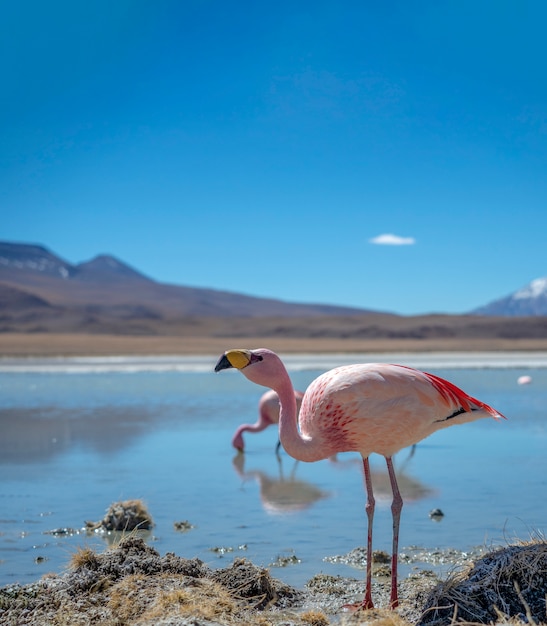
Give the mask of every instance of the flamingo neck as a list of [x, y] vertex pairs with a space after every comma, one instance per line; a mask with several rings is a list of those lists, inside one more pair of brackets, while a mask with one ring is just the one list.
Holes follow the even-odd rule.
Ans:
[[288, 374], [281, 386], [279, 386], [274, 389], [278, 394], [280, 403], [279, 436], [281, 443], [283, 447], [289, 455], [298, 460], [306, 462], [311, 462], [327, 458], [328, 454], [325, 454], [324, 450], [316, 440], [302, 435], [298, 428], [297, 409], [297, 405], [294, 390]]
[[261, 420], [253, 424], [244, 424], [239, 427], [236, 433], [241, 434], [246, 431], [251, 432], [260, 432], [266, 429], [270, 424]]
[[[321, 440], [316, 437], [303, 436], [298, 427], [298, 412], [295, 392], [289, 375], [285, 367], [277, 355], [270, 351], [263, 349], [254, 352], [264, 357], [259, 366], [255, 365], [244, 367], [241, 371], [247, 378], [256, 384], [264, 386], [274, 390], [278, 395], [280, 407], [279, 426], [279, 435], [280, 441], [287, 453], [296, 459], [306, 462], [312, 462], [326, 458], [333, 453]], [[301, 418], [306, 404], [305, 399], [299, 411]]]
[[244, 446], [243, 433], [247, 431], [250, 432], [259, 432], [265, 429], [269, 425], [260, 421], [254, 424], [243, 424], [238, 427], [234, 434], [232, 438], [232, 446], [239, 450], [243, 450]]

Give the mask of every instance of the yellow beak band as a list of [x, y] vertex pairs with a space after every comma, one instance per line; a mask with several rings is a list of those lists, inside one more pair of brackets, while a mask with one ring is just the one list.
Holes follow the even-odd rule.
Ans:
[[241, 369], [249, 365], [250, 361], [250, 353], [246, 350], [234, 349], [226, 352], [225, 355], [229, 362], [234, 368]]

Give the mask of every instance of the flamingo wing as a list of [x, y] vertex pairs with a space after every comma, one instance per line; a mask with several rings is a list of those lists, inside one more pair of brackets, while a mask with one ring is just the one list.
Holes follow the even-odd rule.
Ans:
[[334, 447], [339, 451], [358, 451], [365, 457], [374, 452], [390, 457], [401, 449], [418, 442], [441, 428], [458, 423], [464, 423], [488, 416], [499, 418], [503, 416], [487, 405], [474, 399], [454, 385], [438, 377], [404, 366], [385, 364], [357, 364], [333, 369], [317, 378], [306, 391], [300, 414], [300, 427], [303, 436], [320, 438], [330, 447]]

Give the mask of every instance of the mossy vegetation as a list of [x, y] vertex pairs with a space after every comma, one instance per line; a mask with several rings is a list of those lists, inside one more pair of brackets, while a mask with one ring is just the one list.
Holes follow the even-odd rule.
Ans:
[[[132, 532], [116, 546], [98, 554], [86, 547], [73, 554], [68, 570], [62, 575], [49, 574], [30, 586], [11, 585], [0, 589], [0, 624], [8, 626], [73, 626], [99, 624], [103, 626], [231, 626], [235, 624], [265, 626], [351, 626], [361, 624], [377, 626], [451, 626], [463, 624], [546, 624], [547, 566], [547, 543], [542, 539], [512, 545], [489, 552], [454, 573], [446, 580], [440, 581], [428, 571], [414, 574], [400, 582], [400, 606], [398, 610], [377, 609], [366, 611], [343, 612], [341, 607], [362, 597], [363, 580], [320, 574], [315, 575], [301, 591], [272, 577], [269, 571], [237, 557], [229, 567], [213, 570], [198, 559], [187, 559], [168, 552], [163, 556]], [[375, 579], [375, 594], [381, 606], [388, 606], [389, 582]]]

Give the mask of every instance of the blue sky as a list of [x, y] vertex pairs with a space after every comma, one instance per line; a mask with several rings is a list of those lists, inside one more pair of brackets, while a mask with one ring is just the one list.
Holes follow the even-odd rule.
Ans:
[[542, 0], [320, 1], [288, 2], [181, 0], [20, 1], [0, 4], [0, 240], [40, 243], [73, 264], [103, 253], [112, 254], [158, 281], [227, 290], [294, 301], [330, 303], [408, 314], [467, 311], [508, 294], [547, 272], [547, 38], [547, 4]]

